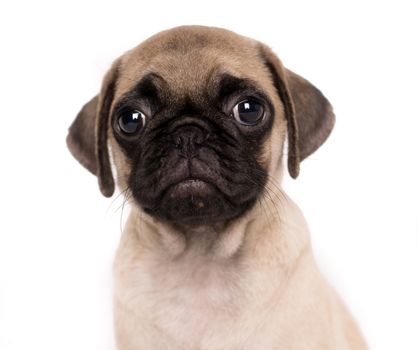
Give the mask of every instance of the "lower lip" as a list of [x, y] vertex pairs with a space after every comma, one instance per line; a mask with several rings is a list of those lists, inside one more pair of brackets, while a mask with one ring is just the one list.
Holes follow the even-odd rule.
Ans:
[[190, 196], [202, 196], [202, 197], [214, 194], [216, 192], [216, 188], [211, 184], [207, 182], [197, 179], [187, 179], [176, 184], [170, 187], [167, 194], [168, 194], [170, 198], [186, 198]]

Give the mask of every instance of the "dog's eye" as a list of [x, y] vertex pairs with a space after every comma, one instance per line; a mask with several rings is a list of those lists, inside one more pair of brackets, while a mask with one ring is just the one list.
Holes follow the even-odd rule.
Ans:
[[134, 111], [127, 111], [121, 114], [118, 119], [118, 124], [121, 130], [122, 131], [127, 134], [133, 134], [139, 131], [139, 130], [145, 126], [145, 120], [146, 122], [145, 114], [140, 111], [136, 110], [132, 110]]
[[254, 125], [258, 123], [263, 119], [264, 115], [264, 109], [263, 105], [254, 100], [248, 99], [243, 101], [242, 101], [235, 105], [233, 109], [232, 113], [235, 119], [240, 123], [244, 125]]

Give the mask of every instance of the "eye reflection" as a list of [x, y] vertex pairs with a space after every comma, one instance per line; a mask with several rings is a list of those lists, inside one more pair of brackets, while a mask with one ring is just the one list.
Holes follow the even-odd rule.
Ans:
[[256, 101], [251, 99], [247, 99], [236, 104], [234, 108], [232, 113], [235, 119], [240, 123], [244, 125], [255, 125], [263, 119], [264, 115], [264, 106], [260, 103]]

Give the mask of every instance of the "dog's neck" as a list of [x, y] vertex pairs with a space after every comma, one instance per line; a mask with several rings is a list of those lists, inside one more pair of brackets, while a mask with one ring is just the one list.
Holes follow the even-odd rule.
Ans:
[[237, 274], [245, 274], [244, 270], [240, 270], [243, 264], [257, 264], [257, 273], [261, 275], [263, 267], [268, 269], [273, 268], [280, 274], [286, 275], [288, 270], [292, 268], [302, 251], [310, 246], [308, 228], [302, 213], [296, 205], [285, 193], [281, 192], [281, 200], [275, 202], [268, 200], [261, 201], [243, 217], [235, 222], [191, 227], [160, 222], [147, 215], [136, 207], [132, 208], [125, 230], [124, 236], [128, 236], [133, 248], [141, 252], [141, 260], [154, 262], [163, 271], [165, 266], [169, 271], [176, 265], [187, 261], [191, 270], [200, 264], [223, 266], [236, 269]]
[[[185, 232], [185, 228], [159, 222], [146, 215], [140, 210], [134, 207], [127, 222], [119, 251], [116, 258], [116, 299], [120, 305], [134, 309], [134, 313], [142, 316], [134, 322], [159, 328], [160, 336], [177, 338], [189, 342], [202, 342], [206, 344], [216, 344], [225, 340], [228, 336], [226, 329], [237, 326], [248, 328], [249, 333], [253, 332], [260, 320], [267, 317], [292, 276], [304, 251], [310, 253], [308, 232], [304, 218], [297, 206], [286, 196], [282, 193], [282, 200], [274, 202], [267, 200], [262, 204], [256, 206], [237, 222], [221, 225], [196, 227]], [[217, 340], [209, 340], [209, 334], [217, 334]], [[189, 334], [192, 329], [196, 339], [191, 339]]]

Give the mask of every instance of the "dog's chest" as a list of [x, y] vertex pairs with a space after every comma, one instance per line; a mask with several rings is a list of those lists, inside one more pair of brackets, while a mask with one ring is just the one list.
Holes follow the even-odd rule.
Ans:
[[[236, 267], [228, 264], [212, 261], [194, 256], [190, 256], [178, 261], [173, 261], [168, 264], [162, 261], [155, 261], [143, 259], [136, 263], [132, 260], [124, 262], [126, 268], [117, 269], [116, 278], [116, 307], [123, 315], [124, 328], [132, 331], [128, 338], [150, 347], [165, 349], [164, 344], [170, 345], [169, 349], [177, 349], [172, 345], [177, 344], [179, 349], [214, 349], [225, 348], [229, 338], [234, 334], [234, 342], [243, 333], [243, 329], [251, 327], [249, 320], [254, 320], [254, 314], [250, 318], [251, 305], [249, 305], [248, 295], [242, 292], [245, 282], [237, 278]], [[118, 266], [124, 263], [119, 260]], [[143, 332], [148, 333], [145, 337]]]

